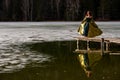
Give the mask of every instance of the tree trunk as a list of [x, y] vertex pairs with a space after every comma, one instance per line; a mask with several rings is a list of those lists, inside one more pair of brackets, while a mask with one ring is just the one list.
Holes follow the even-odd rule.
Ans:
[[22, 2], [21, 6], [22, 4], [21, 9], [23, 13], [23, 20], [25, 21], [29, 20], [29, 0], [22, 0]]
[[60, 12], [58, 11], [60, 11], [59, 7], [60, 3], [60, 0], [56, 0], [56, 4], [57, 14], [58, 20], [60, 17]]
[[30, 14], [30, 21], [32, 21], [33, 16], [32, 18], [33, 12], [33, 0], [28, 1], [30, 2], [29, 6], [30, 4], [30, 12], [29, 10]]

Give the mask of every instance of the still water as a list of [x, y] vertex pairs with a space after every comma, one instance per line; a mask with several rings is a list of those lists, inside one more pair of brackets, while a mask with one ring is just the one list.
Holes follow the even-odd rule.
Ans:
[[[12, 56], [8, 56], [11, 57], [11, 60], [7, 61], [7, 57], [8, 57], [7, 53], [4, 53], [7, 55], [1, 56], [5, 63], [3, 63], [4, 65], [2, 66], [1, 64], [1, 67], [0, 80], [89, 80], [87, 79], [92, 80], [119, 80], [120, 76], [120, 69], [119, 71], [120, 66], [119, 62], [120, 58], [120, 56], [116, 55], [106, 55], [102, 57], [100, 54], [88, 54], [89, 58], [89, 63], [91, 70], [92, 75], [88, 78], [86, 73], [84, 70], [84, 68], [82, 68], [78, 56], [81, 54], [77, 54], [73, 53], [76, 47], [76, 41], [55, 41], [57, 42], [52, 42], [34, 43], [29, 43], [21, 45], [21, 52], [24, 51], [24, 53], [17, 53]], [[27, 51], [28, 49], [29, 51], [29, 52]], [[5, 60], [6, 58], [6, 62]], [[13, 58], [13, 62], [12, 60]], [[22, 55], [19, 55], [20, 54]]]
[[[76, 32], [77, 27], [78, 29], [79, 23], [56, 23], [56, 25], [53, 23], [15, 23], [11, 22], [13, 23], [0, 23], [0, 74], [0, 80], [107, 80], [119, 80], [120, 78], [120, 69], [119, 71], [120, 65], [119, 63], [120, 57], [119, 55], [107, 55], [102, 57], [100, 54], [89, 54], [87, 55], [89, 60], [89, 65], [91, 69], [91, 75], [88, 79], [86, 72], [82, 66], [81, 67], [80, 58], [80, 54], [76, 54], [72, 52], [76, 49], [76, 42], [73, 37], [79, 36]], [[107, 37], [111, 36], [113, 38], [119, 38], [120, 29], [119, 25], [120, 26], [119, 22], [113, 23], [111, 26], [111, 23], [106, 23], [102, 22], [104, 23], [98, 23], [98, 24], [104, 32], [105, 33], [99, 37]], [[119, 47], [115, 47], [118, 49], [119, 51]], [[96, 43], [93, 47], [97, 48], [95, 47]], [[111, 27], [114, 26], [114, 28]], [[81, 47], [84, 48], [86, 47]]]

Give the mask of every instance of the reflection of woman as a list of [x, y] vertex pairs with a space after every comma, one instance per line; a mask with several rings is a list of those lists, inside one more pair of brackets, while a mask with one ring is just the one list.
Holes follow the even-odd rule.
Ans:
[[86, 37], [93, 37], [98, 36], [102, 34], [102, 32], [95, 23], [92, 17], [92, 15], [90, 11], [87, 11], [87, 12], [84, 19], [83, 20], [78, 30], [78, 32], [82, 35]]
[[88, 53], [83, 53], [85, 54], [79, 54], [78, 57], [79, 60], [81, 65], [88, 77], [92, 76], [91, 75], [91, 68], [89, 64], [89, 62]]

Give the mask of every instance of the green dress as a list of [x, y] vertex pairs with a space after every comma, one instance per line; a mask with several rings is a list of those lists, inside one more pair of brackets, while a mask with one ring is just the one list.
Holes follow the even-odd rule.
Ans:
[[95, 23], [93, 19], [91, 18], [89, 18], [85, 17], [81, 23], [80, 27], [79, 27], [78, 31], [82, 36], [89, 37], [94, 37], [98, 36], [102, 34], [102, 32]]

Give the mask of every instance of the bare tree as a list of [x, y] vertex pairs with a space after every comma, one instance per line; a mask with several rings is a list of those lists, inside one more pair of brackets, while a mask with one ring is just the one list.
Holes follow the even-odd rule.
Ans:
[[29, 12], [30, 21], [32, 21], [33, 16], [32, 18], [33, 14], [33, 0], [30, 0], [29, 2], [29, 6], [30, 12], [29, 10], [30, 14]]
[[76, 18], [79, 14], [80, 0], [73, 0], [75, 1], [71, 0], [67, 0], [66, 3], [66, 19], [69, 20], [75, 20]]
[[9, 1], [11, 0], [4, 0], [5, 5], [4, 3], [6, 11], [8, 11], [9, 5]]
[[29, 14], [29, 0], [22, 0], [21, 9], [23, 13], [23, 20], [26, 21], [28, 20]]
[[58, 19], [60, 16], [60, 11], [59, 13], [60, 9], [59, 11], [60, 4], [60, 0], [55, 0], [56, 4], [57, 13]]

